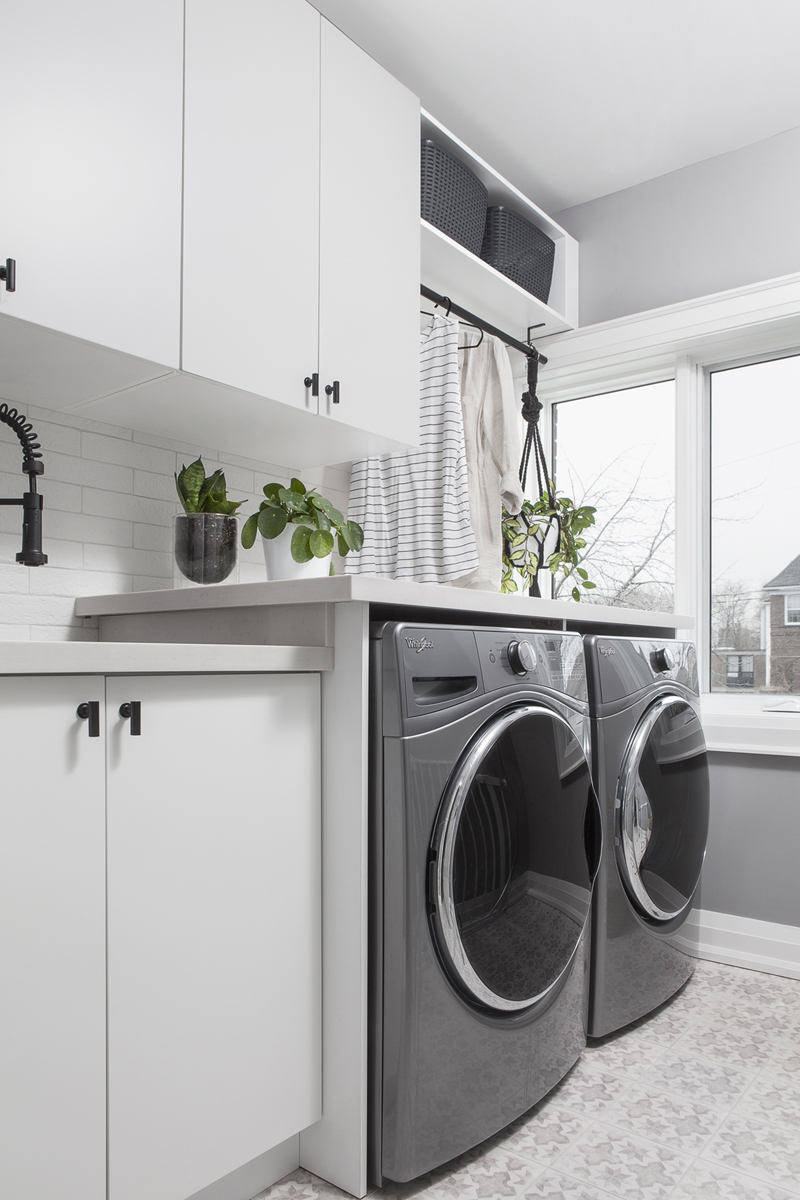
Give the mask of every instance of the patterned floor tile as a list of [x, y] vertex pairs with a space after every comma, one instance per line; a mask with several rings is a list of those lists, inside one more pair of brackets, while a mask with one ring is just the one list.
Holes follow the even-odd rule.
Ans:
[[527, 1194], [544, 1167], [506, 1152], [503, 1148], [493, 1148], [480, 1157], [464, 1163], [451, 1173], [439, 1176], [430, 1182], [422, 1194], [426, 1200], [514, 1200]]
[[660, 1010], [629, 1027], [624, 1036], [632, 1042], [645, 1041], [652, 1044], [667, 1046], [674, 1044], [693, 1024], [696, 1019], [687, 1013], [681, 1014], [670, 1008]]
[[796, 1192], [800, 1178], [800, 1132], [788, 1130], [781, 1126], [767, 1124], [742, 1117], [738, 1112], [728, 1118], [704, 1152], [704, 1158], [718, 1163], [728, 1168]]
[[627, 1032], [606, 1039], [590, 1041], [584, 1053], [585, 1060], [588, 1066], [622, 1076], [630, 1081], [650, 1068], [666, 1047], [655, 1047], [653, 1043], [631, 1040]]
[[778, 1039], [774, 1047], [772, 1056], [762, 1069], [763, 1074], [781, 1074], [790, 1075], [796, 1078], [800, 1077], [800, 1046], [797, 1041], [785, 1039]]
[[701, 1103], [722, 1108], [731, 1108], [743, 1093], [756, 1073], [721, 1063], [679, 1053], [677, 1049], [669, 1049], [658, 1061], [650, 1071], [643, 1076], [641, 1082], [655, 1090], [669, 1092], [687, 1097]]
[[800, 1132], [800, 1077], [782, 1072], [771, 1074], [760, 1074], [750, 1086], [737, 1106], [737, 1113], [758, 1121], [777, 1123], [795, 1132]]
[[701, 1024], [689, 1029], [674, 1046], [678, 1053], [695, 1056], [751, 1071], [757, 1070], [768, 1061], [772, 1053], [772, 1043], [768, 1035], [761, 1033], [751, 1034], [740, 1032], [729, 1025], [715, 1023], [710, 1025]]
[[538, 1107], [504, 1131], [495, 1140], [496, 1146], [521, 1157], [546, 1165], [551, 1163], [564, 1149], [575, 1141], [587, 1128], [588, 1120], [580, 1118], [571, 1112], [549, 1105], [542, 1108]]
[[620, 1197], [638, 1200], [659, 1200], [666, 1197], [687, 1169], [691, 1161], [691, 1157], [619, 1129], [598, 1122], [572, 1147], [558, 1159], [557, 1168], [560, 1172], [575, 1177]]
[[550, 1099], [560, 1107], [567, 1108], [581, 1116], [593, 1117], [603, 1112], [620, 1094], [629, 1085], [624, 1078], [590, 1066], [586, 1060], [581, 1060], [565, 1079], [550, 1094]]
[[[526, 1200], [576, 1200], [609, 1200], [614, 1195], [596, 1186], [568, 1176], [554, 1169], [549, 1169], [542, 1174], [526, 1194]], [[619, 1200], [615, 1196], [612, 1200]]]
[[698, 1155], [725, 1119], [720, 1110], [684, 1097], [654, 1091], [651, 1087], [638, 1083], [629, 1088], [611, 1107], [603, 1119], [611, 1124], [686, 1154]]
[[705, 1162], [698, 1160], [690, 1169], [687, 1175], [671, 1195], [670, 1200], [796, 1200], [796, 1194], [755, 1179], [734, 1172], [730, 1172]]

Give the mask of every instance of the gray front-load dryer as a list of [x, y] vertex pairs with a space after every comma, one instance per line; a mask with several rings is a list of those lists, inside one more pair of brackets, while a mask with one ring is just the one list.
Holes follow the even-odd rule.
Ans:
[[600, 854], [600, 816], [591, 781], [585, 668], [580, 637], [570, 634], [393, 623], [373, 627], [371, 669], [370, 1180], [409, 1180], [475, 1146], [527, 1110], [565, 1075], [585, 1046], [588, 991], [588, 935], [591, 894]]
[[652, 1011], [677, 991], [694, 970], [693, 939], [687, 921], [700, 876], [706, 846], [709, 812], [709, 781], [706, 748], [700, 720], [696, 652], [692, 642], [594, 636], [585, 637], [593, 747], [593, 772], [604, 825], [604, 848], [593, 901], [591, 982], [589, 1034], [600, 1037]]

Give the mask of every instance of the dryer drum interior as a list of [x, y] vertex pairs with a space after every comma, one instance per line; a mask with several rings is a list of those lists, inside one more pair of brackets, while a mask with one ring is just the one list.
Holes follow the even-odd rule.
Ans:
[[709, 807], [707, 756], [699, 717], [694, 705], [675, 695], [665, 695], [646, 710], [632, 737], [620, 773], [617, 801], [618, 810], [617, 857], [623, 883], [641, 914], [652, 921], [666, 922], [677, 919], [689, 906], [698, 883], [706, 847]]
[[532, 702], [500, 712], [476, 735], [453, 773], [443, 796], [432, 845], [429, 894], [435, 943], [451, 979], [468, 999], [496, 1012], [511, 1014], [530, 1007], [552, 991], [571, 964], [589, 915], [593, 880], [599, 855], [594, 828], [595, 812], [590, 771], [580, 742], [564, 717]]

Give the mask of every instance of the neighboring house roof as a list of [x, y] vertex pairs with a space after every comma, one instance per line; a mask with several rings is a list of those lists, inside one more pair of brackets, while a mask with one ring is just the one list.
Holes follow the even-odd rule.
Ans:
[[777, 575], [774, 578], [764, 585], [765, 589], [792, 587], [796, 586], [800, 587], [800, 554]]

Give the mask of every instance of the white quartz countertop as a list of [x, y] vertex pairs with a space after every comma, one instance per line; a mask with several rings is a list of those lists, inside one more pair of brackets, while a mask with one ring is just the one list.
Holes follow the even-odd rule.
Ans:
[[328, 647], [267, 645], [116, 642], [43, 642], [0, 642], [0, 675], [59, 674], [155, 674], [301, 672], [329, 671], [333, 669], [334, 651]]
[[469, 590], [460, 588], [384, 579], [362, 575], [342, 576], [324, 578], [147, 591], [77, 598], [76, 616], [94, 616], [185, 611], [218, 608], [357, 601], [417, 609], [446, 610], [493, 615], [501, 624], [504, 617], [546, 618], [600, 624], [687, 630], [694, 628], [693, 616], [656, 612]]

